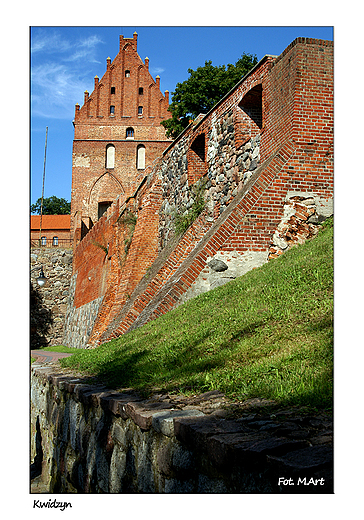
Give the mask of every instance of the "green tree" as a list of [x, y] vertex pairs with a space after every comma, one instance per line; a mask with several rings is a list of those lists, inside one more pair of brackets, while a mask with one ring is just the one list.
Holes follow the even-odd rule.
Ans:
[[258, 60], [255, 55], [244, 53], [236, 63], [227, 65], [213, 66], [211, 61], [205, 61], [205, 65], [194, 70], [188, 69], [190, 77], [182, 83], [177, 83], [175, 91], [172, 94], [172, 101], [168, 109], [172, 115], [170, 119], [160, 122], [166, 129], [166, 133], [168, 137], [177, 137], [182, 130], [188, 126], [189, 122], [202, 113], [206, 113], [246, 74], [255, 66]]
[[[67, 201], [63, 198], [59, 198], [55, 196], [51, 196], [51, 197], [43, 199], [43, 215], [59, 215], [70, 214], [71, 207], [71, 203]], [[41, 197], [35, 203], [30, 206], [31, 214], [41, 214]]]

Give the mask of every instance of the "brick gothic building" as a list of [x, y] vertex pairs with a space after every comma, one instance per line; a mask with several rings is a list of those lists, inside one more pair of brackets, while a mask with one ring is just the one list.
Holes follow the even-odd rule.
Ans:
[[[130, 42], [115, 60], [115, 69], [121, 71], [116, 83], [109, 66], [103, 81], [107, 105], [102, 105], [97, 86], [90, 102], [88, 97], [81, 116], [77, 114], [74, 165], [74, 182], [84, 182], [79, 194], [73, 190], [73, 208], [97, 219], [98, 204], [109, 201], [103, 185], [125, 190], [74, 250], [73, 271], [63, 344], [80, 348], [97, 345], [143, 325], [195, 296], [220, 285], [280, 255], [291, 246], [315, 235], [321, 221], [333, 214], [333, 42], [298, 37], [278, 56], [266, 55], [206, 114], [193, 121], [146, 170], [138, 170], [137, 153], [139, 143], [146, 147], [146, 155], [152, 154], [149, 139], [138, 141], [143, 132], [160, 132], [154, 110], [164, 107], [166, 103], [140, 62], [130, 40], [121, 40], [121, 49]], [[198, 193], [203, 195], [205, 202], [203, 211], [183, 234], [176, 233], [176, 217], [190, 212]], [[105, 163], [109, 144], [115, 146], [114, 168], [108, 168]], [[123, 84], [132, 80], [130, 93], [135, 101], [129, 103]], [[213, 268], [212, 260], [224, 261], [226, 269], [220, 272]], [[128, 141], [123, 133], [128, 128], [134, 128], [134, 140]], [[99, 136], [90, 139], [95, 131], [113, 136], [113, 140]], [[132, 227], [126, 217], [130, 208], [135, 218]], [[136, 125], [145, 120], [155, 121], [155, 126]], [[143, 107], [143, 120], [136, 114], [138, 105]], [[114, 120], [109, 115], [110, 105], [115, 106]], [[103, 114], [103, 123], [95, 124], [98, 115]], [[162, 139], [152, 146], [166, 146]], [[120, 99], [119, 104], [111, 103], [113, 96]], [[79, 142], [83, 131], [89, 138]], [[128, 152], [130, 156], [128, 167], [124, 162]], [[134, 57], [140, 68], [132, 67]], [[149, 102], [141, 104], [146, 95]], [[125, 69], [131, 72], [125, 79]], [[122, 133], [119, 139], [112, 133]], [[98, 243], [106, 247], [94, 247]]]
[[137, 32], [131, 38], [120, 37], [120, 45], [119, 52], [113, 61], [107, 57], [106, 71], [101, 80], [96, 76], [92, 95], [85, 91], [83, 106], [75, 105], [72, 178], [71, 211], [71, 231], [76, 245], [118, 196], [121, 202], [131, 196], [142, 179], [145, 168], [158, 158], [170, 142], [165, 135], [165, 129], [160, 125], [161, 121], [170, 117], [168, 110], [169, 102], [169, 95], [167, 90], [163, 96], [160, 90], [160, 79], [157, 75], [155, 82], [149, 72], [149, 58], [143, 63], [137, 52]]

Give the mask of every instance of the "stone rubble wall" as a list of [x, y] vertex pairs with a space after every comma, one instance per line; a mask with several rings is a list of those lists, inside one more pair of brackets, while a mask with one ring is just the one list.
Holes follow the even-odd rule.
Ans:
[[[32, 289], [31, 294], [32, 302], [30, 310], [31, 344], [31, 348], [35, 349], [40, 347], [58, 345], [62, 344], [65, 325], [65, 318], [67, 310], [67, 305], [70, 292], [70, 284], [72, 273], [72, 262], [73, 256], [72, 249], [54, 248], [32, 248], [30, 256], [31, 280]], [[36, 280], [40, 272], [40, 267], [42, 267], [47, 281], [43, 287], [39, 287]], [[44, 334], [41, 329], [41, 325], [45, 320], [50, 323], [48, 330]]]
[[[260, 143], [260, 136], [258, 135], [250, 139], [242, 146], [238, 148], [235, 145], [235, 129], [233, 123], [233, 111], [231, 108], [218, 119], [215, 116], [212, 120], [207, 141], [207, 175], [200, 180], [207, 211], [206, 220], [211, 223], [215, 221], [228, 206], [237, 194], [249, 180], [259, 165], [260, 159], [259, 147]], [[163, 250], [175, 233], [175, 218], [177, 214], [186, 215], [194, 203], [196, 196], [193, 184], [188, 180], [188, 173], [187, 154], [190, 137], [189, 133], [183, 138], [177, 142], [170, 154], [166, 155], [162, 164], [158, 165], [158, 174], [162, 180], [162, 194], [163, 202], [159, 212], [160, 219], [159, 226], [159, 251]]]
[[[220, 392], [214, 391], [190, 398], [172, 395], [155, 395], [146, 400], [131, 391], [116, 392], [99, 385], [93, 385], [74, 374], [64, 373], [55, 365], [33, 365], [31, 373], [31, 474], [51, 493], [332, 493], [332, 419], [328, 416], [297, 415], [295, 410], [270, 409], [272, 402], [256, 399], [241, 403], [230, 403]], [[292, 487], [278, 484], [281, 476], [293, 478], [296, 484]], [[297, 485], [298, 479], [306, 479], [311, 485]]]

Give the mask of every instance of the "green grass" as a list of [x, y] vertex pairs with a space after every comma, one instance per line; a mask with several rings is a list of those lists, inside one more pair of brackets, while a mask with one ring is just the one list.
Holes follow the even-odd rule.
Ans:
[[72, 353], [79, 352], [79, 349], [75, 348], [68, 347], [61, 345], [55, 345], [57, 346], [45, 347], [38, 350], [53, 352], [62, 353]]
[[73, 356], [59, 361], [65, 367], [71, 367], [106, 382], [112, 388], [133, 388], [146, 395], [151, 391], [197, 393], [216, 389], [237, 400], [257, 397], [275, 400], [280, 405], [303, 405], [317, 408], [332, 408], [333, 336], [333, 226], [331, 218], [325, 223], [317, 236], [304, 244], [293, 248], [280, 257], [215, 290], [205, 293], [141, 328], [91, 350], [79, 350]]

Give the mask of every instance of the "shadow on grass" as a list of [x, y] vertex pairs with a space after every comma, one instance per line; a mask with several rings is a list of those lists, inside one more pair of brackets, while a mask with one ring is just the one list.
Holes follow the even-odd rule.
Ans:
[[[177, 341], [168, 346], [168, 351], [163, 354], [158, 348], [154, 357], [152, 349], [142, 348], [134, 353], [135, 346], [124, 346], [105, 353], [105, 360], [101, 356], [96, 365], [96, 370], [92, 372], [99, 380], [113, 387], [133, 387], [140, 390], [159, 385], [163, 386], [165, 382], [172, 379], [177, 380], [195, 380], [197, 376], [205, 373], [219, 366], [221, 362], [218, 356], [207, 357], [202, 355], [198, 356], [196, 352], [212, 333], [207, 332], [182, 347]], [[146, 337], [141, 340], [146, 342]]]

